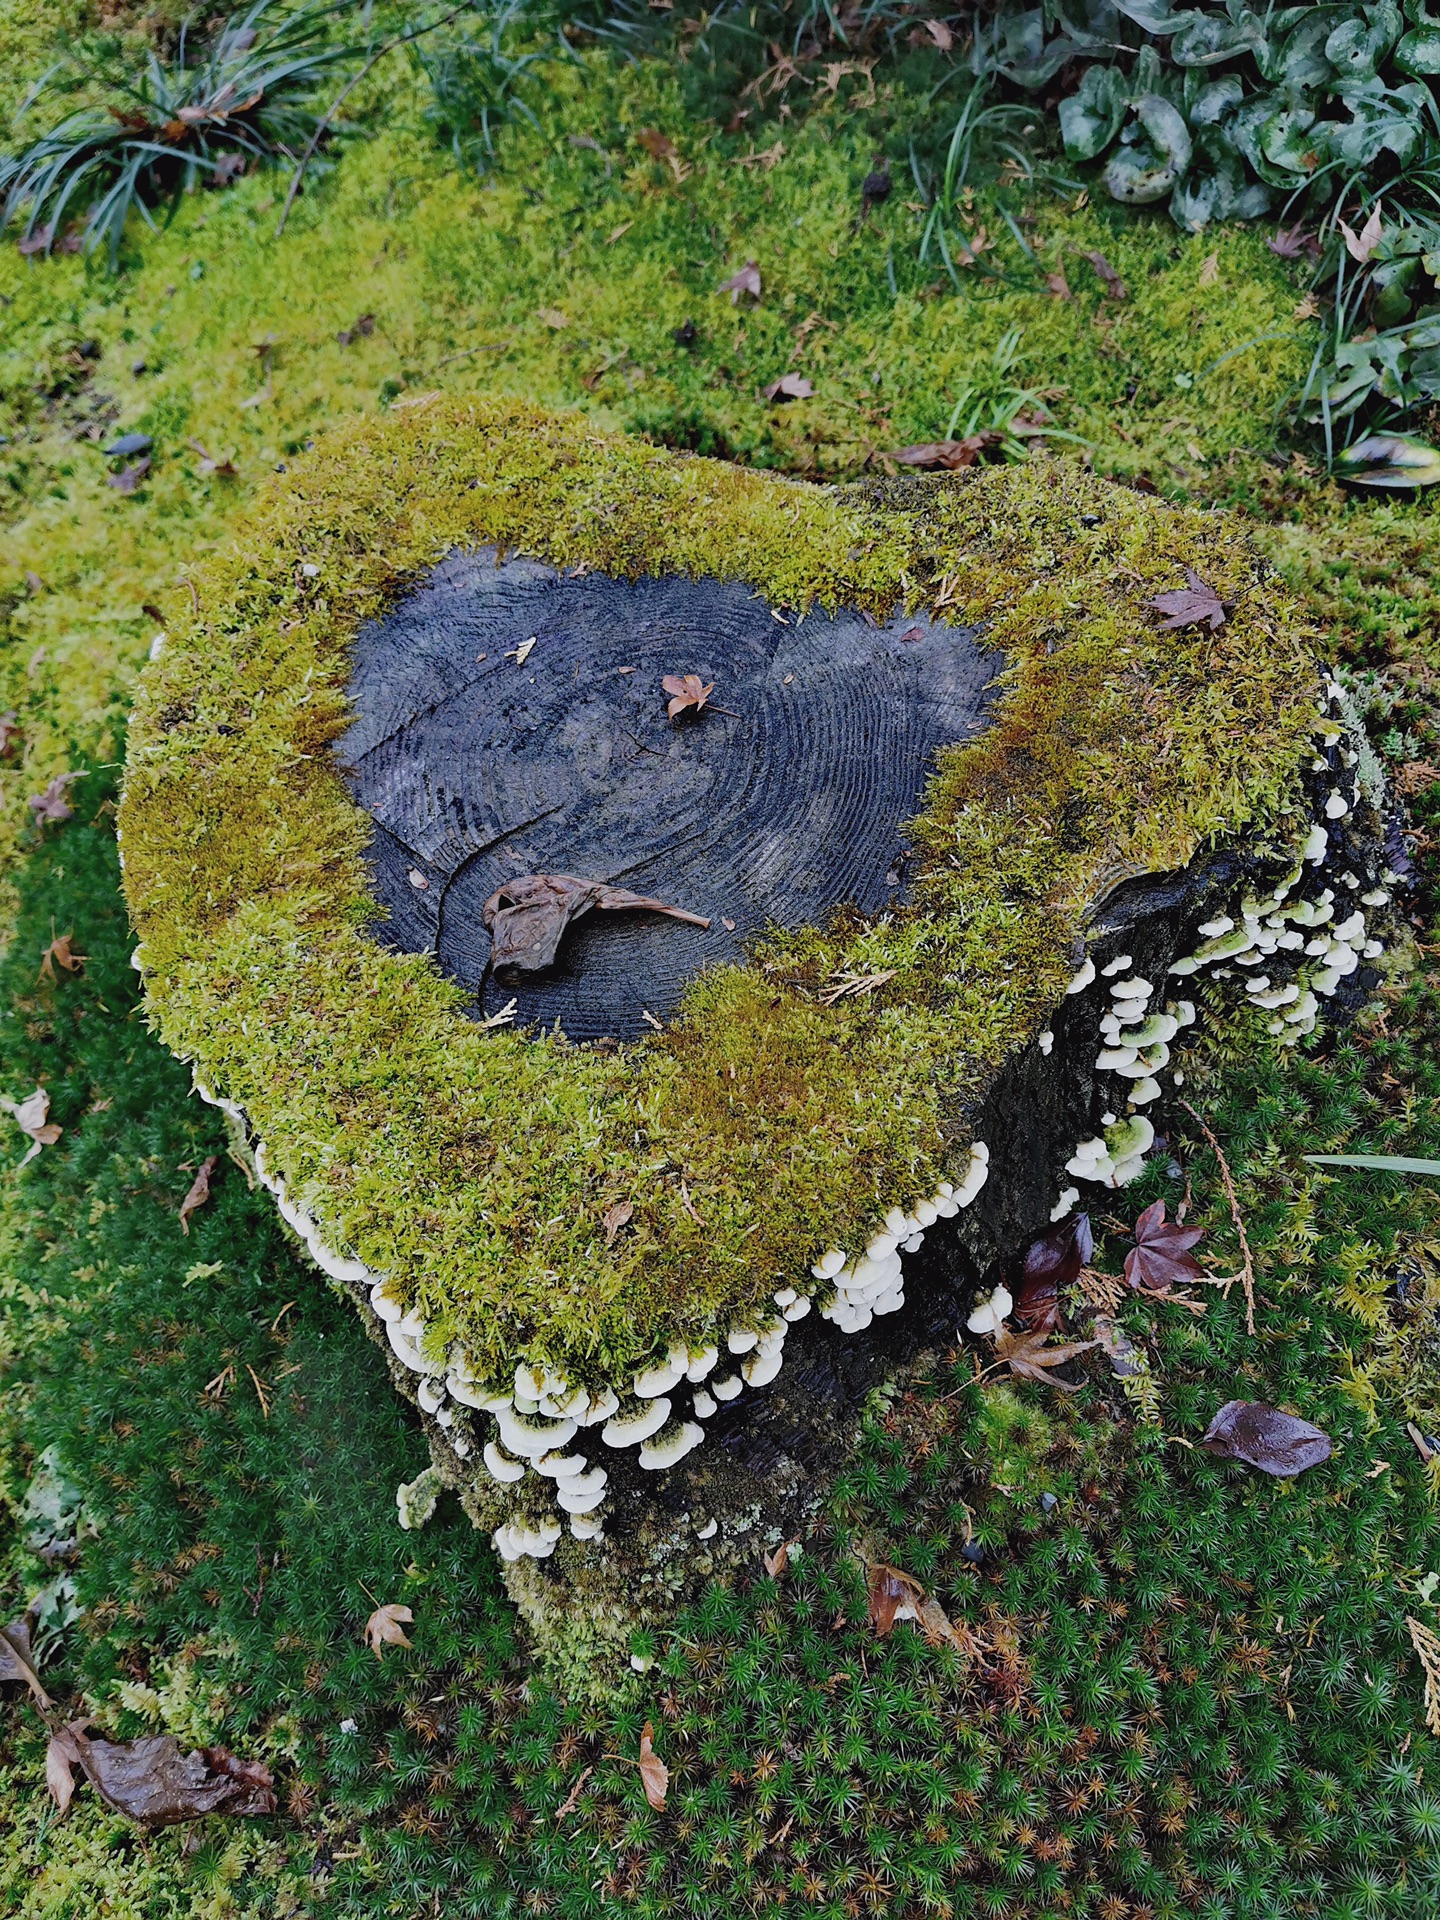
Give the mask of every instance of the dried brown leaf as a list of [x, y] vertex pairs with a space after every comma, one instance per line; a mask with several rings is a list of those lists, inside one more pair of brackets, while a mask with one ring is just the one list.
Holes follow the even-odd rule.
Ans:
[[887, 1637], [898, 1620], [919, 1620], [919, 1604], [925, 1592], [920, 1583], [902, 1570], [882, 1562], [868, 1563], [868, 1615], [871, 1625], [878, 1637]]
[[482, 921], [492, 936], [491, 966], [536, 971], [553, 963], [565, 928], [593, 908], [603, 910], [639, 910], [655, 912], [708, 930], [710, 919], [624, 889], [567, 875], [532, 874], [506, 882], [491, 895], [482, 908]]
[[717, 293], [729, 293], [732, 305], [738, 305], [742, 295], [748, 295], [758, 302], [761, 297], [762, 286], [760, 273], [756, 262], [750, 260], [716, 289]]
[[81, 1752], [75, 1731], [67, 1725], [52, 1734], [47, 1745], [45, 1766], [47, 1787], [58, 1809], [58, 1817], [63, 1818], [67, 1811], [75, 1790], [74, 1768], [81, 1764]]
[[954, 35], [950, 27], [938, 19], [928, 18], [923, 23], [924, 28], [938, 49], [942, 51], [949, 51], [953, 45]]
[[889, 457], [902, 465], [922, 470], [961, 470], [974, 465], [986, 449], [999, 444], [1002, 437], [997, 431], [985, 430], [960, 440], [950, 440], [928, 443], [919, 443], [892, 451]]
[[32, 1141], [31, 1146], [19, 1164], [23, 1166], [36, 1156], [43, 1146], [53, 1144], [61, 1137], [62, 1127], [48, 1120], [49, 1102], [48, 1090], [38, 1086], [23, 1102], [16, 1102], [0, 1097], [0, 1106], [11, 1113], [16, 1122]]
[[414, 1617], [410, 1607], [396, 1603], [390, 1603], [376, 1608], [367, 1620], [364, 1631], [366, 1642], [381, 1660], [385, 1645], [409, 1646], [413, 1644], [403, 1630], [404, 1626], [413, 1623]]
[[672, 720], [682, 713], [692, 709], [698, 714], [704, 708], [713, 693], [715, 683], [705, 684], [699, 675], [691, 674], [682, 675], [665, 675], [662, 679], [662, 689], [671, 696], [667, 704], [667, 715]]
[[9, 759], [23, 736], [16, 711], [12, 709], [0, 714], [0, 759]]
[[668, 161], [677, 154], [677, 147], [668, 137], [658, 130], [648, 128], [639, 130], [635, 137], [638, 143], [655, 159], [661, 161]]
[[1067, 1381], [1054, 1374], [1052, 1369], [1099, 1344], [1096, 1340], [1069, 1342], [1056, 1346], [1047, 1346], [1045, 1333], [1014, 1334], [1002, 1327], [996, 1339], [996, 1358], [1004, 1362], [1016, 1375], [1069, 1392], [1078, 1391], [1080, 1383]]
[[815, 391], [813, 384], [805, 377], [795, 373], [787, 373], [768, 385], [762, 390], [764, 398], [772, 403], [789, 399], [800, 399], [811, 397]]
[[195, 1175], [194, 1180], [180, 1207], [179, 1217], [183, 1232], [188, 1236], [190, 1216], [210, 1199], [210, 1179], [218, 1160], [218, 1155], [210, 1155], [202, 1163]]
[[148, 455], [126, 466], [118, 472], [107, 476], [106, 485], [123, 495], [133, 495], [139, 488], [154, 463]]
[[30, 1644], [31, 1615], [24, 1615], [0, 1629], [0, 1683], [19, 1682], [25, 1685], [42, 1708], [48, 1708], [52, 1703], [41, 1682]]
[[647, 1721], [641, 1733], [639, 1756], [639, 1771], [647, 1800], [652, 1808], [658, 1811], [664, 1810], [669, 1780], [669, 1770], [655, 1752], [653, 1745], [653, 1724]]
[[1372, 209], [1358, 236], [1342, 219], [1337, 223], [1344, 240], [1347, 252], [1359, 264], [1365, 264], [1373, 257], [1383, 237], [1384, 229], [1381, 208], [1378, 204]]
[[1106, 294], [1119, 302], [1129, 298], [1128, 286], [1100, 251], [1089, 250], [1084, 255], [1105, 287]]
[[1163, 632], [1208, 623], [1213, 632], [1225, 623], [1229, 604], [1224, 601], [1186, 565], [1187, 587], [1163, 593], [1142, 604], [1171, 616], [1162, 622], [1159, 630]]
[[1164, 1201], [1158, 1201], [1144, 1211], [1137, 1221], [1134, 1232], [1135, 1246], [1126, 1256], [1124, 1272], [1126, 1282], [1133, 1288], [1165, 1293], [1173, 1285], [1207, 1278], [1190, 1251], [1203, 1237], [1203, 1228], [1187, 1228], [1176, 1222], [1166, 1222]]
[[625, 1201], [620, 1201], [611, 1205], [602, 1216], [602, 1224], [605, 1232], [607, 1249], [612, 1247], [620, 1231], [632, 1219], [634, 1211], [632, 1203]]
[[73, 771], [55, 775], [41, 794], [30, 797], [27, 804], [39, 824], [63, 822], [73, 816], [73, 809], [67, 804], [66, 791], [69, 783], [79, 777], [79, 773]]
[[585, 1784], [594, 1772], [594, 1767], [587, 1766], [579, 1775], [568, 1797], [558, 1809], [554, 1817], [557, 1824], [577, 1809], [581, 1792]]
[[56, 966], [73, 974], [81, 972], [88, 956], [75, 953], [72, 948], [73, 932], [68, 932], [52, 939], [42, 955], [38, 978], [54, 982], [58, 979], [55, 970]]
[[276, 1804], [270, 1771], [260, 1762], [242, 1760], [220, 1747], [185, 1752], [171, 1735], [149, 1735], [127, 1743], [88, 1738], [84, 1721], [72, 1722], [52, 1735], [46, 1758], [47, 1785], [63, 1815], [74, 1792], [74, 1768], [78, 1768], [108, 1806], [148, 1829], [214, 1815], [258, 1815], [273, 1812]]

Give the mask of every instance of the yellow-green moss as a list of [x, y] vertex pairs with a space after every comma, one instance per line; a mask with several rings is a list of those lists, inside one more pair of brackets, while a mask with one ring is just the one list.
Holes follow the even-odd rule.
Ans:
[[[1032, 1034], [1068, 976], [1083, 905], [1125, 868], [1183, 866], [1205, 839], [1282, 810], [1315, 706], [1305, 639], [1236, 530], [1219, 517], [1177, 512], [1049, 462], [894, 490], [826, 492], [592, 433], [585, 422], [487, 402], [436, 402], [341, 432], [272, 488], [244, 535], [197, 577], [195, 612], [176, 623], [137, 700], [121, 824], [129, 902], [141, 934], [150, 1004], [164, 1039], [247, 1111], [293, 1193], [372, 1268], [392, 1272], [436, 1327], [498, 1376], [524, 1353], [563, 1363], [574, 1376], [618, 1373], [672, 1337], [757, 1305], [833, 1240], [856, 1245], [883, 1207], [931, 1192], [965, 1133], [965, 1105], [1008, 1052]], [[779, 606], [856, 604], [881, 613], [903, 597], [985, 620], [1010, 661], [998, 723], [976, 745], [947, 754], [917, 831], [928, 858], [920, 908], [904, 916], [775, 936], [749, 964], [702, 976], [669, 1032], [615, 1054], [478, 1027], [427, 958], [386, 953], [361, 929], [372, 911], [362, 859], [366, 823], [325, 754], [346, 719], [349, 644], [358, 626], [449, 549], [486, 543], [629, 577], [648, 571], [739, 576]], [[1176, 582], [1182, 563], [1197, 565], [1236, 609], [1220, 633], [1161, 634], [1140, 603]], [[846, 967], [895, 969], [882, 993], [826, 1007], [816, 990]], [[620, 1198], [634, 1206], [633, 1227], [607, 1251], [600, 1216]]]

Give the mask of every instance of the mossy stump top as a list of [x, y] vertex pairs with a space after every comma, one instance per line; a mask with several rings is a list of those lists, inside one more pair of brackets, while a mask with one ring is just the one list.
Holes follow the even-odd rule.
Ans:
[[[965, 1177], [977, 1107], [1007, 1061], [1034, 1042], [1082, 959], [1096, 903], [1134, 875], [1173, 873], [1237, 835], [1295, 833], [1320, 683], [1295, 611], [1233, 523], [1108, 486], [1055, 459], [949, 477], [823, 489], [595, 433], [586, 421], [494, 402], [434, 400], [338, 431], [275, 483], [231, 547], [206, 567], [143, 679], [132, 727], [120, 829], [150, 1013], [166, 1041], [263, 1141], [266, 1168], [344, 1262], [380, 1276], [434, 1357], [462, 1351], [468, 1380], [504, 1384], [520, 1366], [599, 1389], [773, 1309], [830, 1246], [864, 1245], [881, 1218]], [[518, 991], [486, 985], [474, 941], [483, 889], [506, 875], [481, 861], [454, 953], [424, 920], [439, 843], [396, 854], [351, 789], [366, 753], [363, 683], [376, 638], [451, 575], [477, 581], [517, 562], [590, 607], [563, 649], [571, 674], [585, 660], [584, 632], [626, 583], [774, 623], [810, 668], [862, 632], [914, 654], [912, 698], [932, 707], [922, 758], [933, 761], [905, 840], [912, 862], [777, 911], [761, 891], [714, 942], [634, 917], [635, 949], [680, 956], [650, 1009], [642, 991], [590, 1020], [531, 984], [520, 1022], [493, 1018]], [[1147, 601], [1182, 584], [1192, 566], [1229, 606], [1224, 625], [1165, 631]], [[935, 637], [953, 628], [984, 670], [945, 684]], [[538, 829], [519, 870], [554, 871], [564, 844]], [[774, 647], [754, 654], [768, 696], [793, 668]], [[994, 678], [987, 723], [969, 740], [956, 732]], [[705, 667], [641, 645], [636, 669]], [[636, 890], [669, 898], [658, 864]]]

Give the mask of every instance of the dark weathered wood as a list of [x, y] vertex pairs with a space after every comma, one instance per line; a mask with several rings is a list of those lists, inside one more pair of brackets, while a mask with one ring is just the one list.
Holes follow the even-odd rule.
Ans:
[[[544, 565], [482, 553], [454, 555], [357, 641], [351, 690], [358, 716], [339, 748], [358, 799], [377, 821], [371, 856], [377, 895], [389, 914], [380, 936], [404, 950], [433, 950], [445, 971], [477, 992], [476, 1013], [494, 1014], [514, 998], [519, 1023], [561, 1027], [572, 1039], [635, 1038], [676, 1008], [689, 980], [705, 966], [744, 958], [746, 940], [767, 926], [811, 925], [845, 903], [871, 913], [904, 896], [906, 820], [916, 812], [937, 751], [978, 731], [1002, 657], [979, 646], [973, 631], [902, 616], [878, 628], [857, 613], [784, 615], [741, 585], [712, 580], [569, 578]], [[646, 912], [592, 912], [565, 929], [555, 966], [540, 973], [493, 974], [483, 905], [505, 881], [546, 872], [618, 885], [710, 919], [709, 930]], [[664, 676], [695, 673], [715, 690], [705, 710], [668, 719]]]

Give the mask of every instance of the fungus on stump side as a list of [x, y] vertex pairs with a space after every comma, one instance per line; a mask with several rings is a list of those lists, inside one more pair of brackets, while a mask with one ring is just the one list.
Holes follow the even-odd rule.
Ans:
[[[735, 1562], [805, 1523], [847, 1450], [863, 1394], [922, 1344], [954, 1337], [983, 1273], [1081, 1200], [1141, 1173], [1203, 980], [1288, 1040], [1312, 1030], [1324, 998], [1366, 988], [1390, 888], [1378, 802], [1293, 612], [1233, 524], [1109, 486], [1059, 462], [823, 489], [588, 432], [585, 421], [482, 401], [438, 403], [339, 431], [275, 485], [146, 670], [132, 726], [120, 834], [148, 1001], [163, 1035], [247, 1136], [285, 1218], [359, 1307], [424, 1418], [437, 1468], [495, 1540], [514, 1593], [550, 1646], [582, 1651], [666, 1610], [689, 1581]], [[1147, 605], [1194, 570], [1226, 603], [1223, 624], [1166, 630]]]

